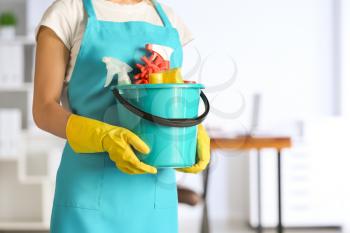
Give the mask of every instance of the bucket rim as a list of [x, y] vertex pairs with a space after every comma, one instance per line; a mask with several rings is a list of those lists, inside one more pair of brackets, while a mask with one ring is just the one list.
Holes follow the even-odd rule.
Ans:
[[132, 89], [160, 89], [179, 88], [186, 88], [203, 89], [205, 88], [203, 84], [193, 83], [186, 83], [184, 84], [132, 84], [116, 85], [111, 87], [111, 89], [117, 89], [121, 90]]

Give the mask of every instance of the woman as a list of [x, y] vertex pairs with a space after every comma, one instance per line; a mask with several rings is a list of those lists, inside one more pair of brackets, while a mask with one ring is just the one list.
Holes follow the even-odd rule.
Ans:
[[[145, 44], [150, 43], [166, 45], [175, 49], [170, 62], [173, 67], [182, 67], [182, 47], [192, 39], [191, 34], [179, 18], [168, 8], [158, 3], [139, 0], [58, 0], [48, 9], [41, 22], [37, 35], [37, 45], [33, 113], [36, 124], [42, 129], [67, 140], [57, 175], [55, 195], [51, 221], [51, 233], [110, 233], [114, 232], [131, 233], [168, 233], [177, 232], [177, 197], [174, 169], [157, 169], [141, 162], [134, 153], [133, 148], [145, 154], [149, 153], [149, 147], [137, 136], [126, 129], [117, 126], [111, 117], [115, 101], [109, 89], [104, 87], [105, 67], [101, 60], [105, 55], [121, 58], [129, 64], [135, 64]], [[197, 164], [190, 168], [178, 169], [183, 172], [197, 173], [205, 169], [209, 161], [210, 139], [201, 125], [198, 132], [197, 155]]]

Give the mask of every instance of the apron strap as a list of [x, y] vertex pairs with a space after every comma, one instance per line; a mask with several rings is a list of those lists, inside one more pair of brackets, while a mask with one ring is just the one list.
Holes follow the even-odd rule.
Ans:
[[155, 7], [165, 27], [172, 27], [172, 25], [167, 15], [163, 9], [163, 8], [157, 0], [152, 0], [153, 4]]
[[88, 17], [92, 19], [96, 19], [96, 16], [92, 2], [92, 0], [83, 0], [84, 7], [86, 12], [87, 12]]

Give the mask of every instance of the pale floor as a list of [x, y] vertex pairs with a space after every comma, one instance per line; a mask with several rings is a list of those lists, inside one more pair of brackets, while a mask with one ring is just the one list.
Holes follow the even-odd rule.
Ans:
[[[236, 227], [235, 229], [228, 227], [222, 227], [214, 229], [213, 229], [211, 233], [254, 233], [255, 231], [244, 228], [238, 228]], [[316, 229], [314, 230], [286, 230], [285, 233], [340, 233], [340, 231], [332, 230], [324, 230]], [[0, 231], [0, 233], [49, 233], [47, 232], [32, 232], [26, 231], [16, 232], [12, 231], [10, 232], [4, 231]], [[271, 230], [267, 230], [263, 232], [266, 233], [273, 233], [276, 231]], [[195, 233], [197, 232], [189, 231], [182, 231], [179, 233]]]
[[[256, 231], [246, 228], [239, 228], [219, 227], [221, 228], [216, 228], [212, 229], [211, 233], [255, 233]], [[338, 230], [326, 229], [316, 229], [304, 230], [300, 229], [298, 230], [285, 230], [284, 233], [340, 233], [342, 232]], [[263, 233], [274, 233], [277, 231], [273, 230], [264, 230]], [[195, 233], [197, 232], [189, 231], [182, 231], [179, 233]]]
[[[256, 232], [252, 229], [243, 224], [237, 223], [224, 224], [222, 223], [217, 223], [213, 222], [211, 228], [211, 233], [252, 233]], [[341, 231], [340, 230], [332, 229], [300, 229], [296, 230], [294, 229], [292, 230], [288, 229], [283, 233], [341, 233]], [[196, 226], [192, 226], [186, 225], [180, 226], [180, 232], [178, 233], [200, 233], [199, 227], [197, 223]], [[17, 232], [13, 231], [9, 232], [7, 231], [0, 231], [0, 233], [48, 233], [50, 232], [40, 231], [42, 232], [26, 231]], [[277, 231], [271, 230], [264, 230], [263, 233], [274, 233]]]
[[[223, 227], [219, 228], [213, 229], [211, 233], [254, 233], [255, 231], [244, 228], [238, 228], [234, 229], [225, 227]], [[340, 233], [340, 231], [332, 230], [324, 230], [316, 229], [314, 230], [286, 230], [285, 233]], [[48, 232], [40, 232], [24, 231], [18, 232], [10, 231], [12, 232], [4, 231], [0, 231], [0, 233], [50, 233]], [[264, 233], [273, 233], [277, 231], [269, 230], [265, 230]], [[197, 232], [189, 231], [182, 231], [179, 233], [195, 233]]]
[[[243, 224], [239, 223], [233, 223], [227, 224], [217, 223], [213, 222], [211, 226], [211, 233], [253, 233], [257, 232]], [[338, 229], [288, 229], [283, 232], [286, 233], [340, 233], [342, 232]], [[180, 233], [195, 233], [200, 232], [199, 227], [198, 225], [194, 227], [195, 226], [189, 226], [184, 225], [186, 226], [180, 226]], [[269, 229], [270, 230], [264, 230], [263, 233], [274, 233], [277, 231], [273, 230]]]

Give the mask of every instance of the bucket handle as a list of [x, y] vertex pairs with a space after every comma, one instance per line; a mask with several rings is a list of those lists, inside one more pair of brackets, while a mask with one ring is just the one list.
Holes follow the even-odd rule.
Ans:
[[195, 118], [183, 118], [171, 119], [159, 117], [146, 112], [138, 108], [130, 103], [124, 98], [123, 98], [116, 87], [112, 91], [115, 96], [120, 103], [126, 108], [133, 113], [140, 117], [149, 121], [163, 126], [174, 127], [190, 127], [198, 125], [203, 122], [206, 117], [208, 114], [210, 109], [210, 105], [208, 100], [205, 94], [201, 91], [200, 95], [202, 100], [203, 100], [205, 106], [205, 110], [203, 114]]

